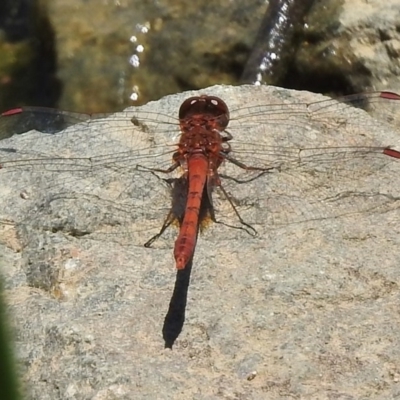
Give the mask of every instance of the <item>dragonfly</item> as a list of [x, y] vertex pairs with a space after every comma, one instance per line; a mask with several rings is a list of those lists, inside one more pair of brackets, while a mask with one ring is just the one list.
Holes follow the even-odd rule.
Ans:
[[[374, 191], [361, 189], [364, 181], [400, 161], [400, 151], [391, 143], [382, 143], [368, 133], [368, 128], [381, 124], [365, 114], [364, 108], [382, 122], [393, 125], [397, 123], [400, 95], [392, 92], [384, 91], [346, 96], [336, 100], [324, 98], [313, 102], [304, 102], [283, 94], [276, 96], [275, 100], [261, 101], [231, 110], [222, 98], [209, 94], [190, 96], [180, 106], [177, 116], [151, 111], [145, 108], [130, 109], [116, 114], [89, 115], [35, 107], [23, 107], [4, 112], [0, 117], [0, 132], [19, 133], [35, 130], [41, 133], [32, 138], [29, 134], [0, 141], [0, 174], [13, 174], [18, 181], [23, 170], [43, 177], [50, 192], [67, 197], [68, 190], [81, 200], [90, 191], [93, 204], [101, 197], [105, 187], [111, 187], [127, 177], [129, 183], [119, 186], [118, 195], [104, 199], [111, 213], [123, 210], [125, 216], [130, 213], [152, 219], [164, 212], [164, 223], [159, 220], [159, 231], [144, 244], [148, 248], [172, 224], [179, 224], [179, 234], [175, 241], [174, 256], [177, 269], [184, 269], [193, 257], [200, 227], [207, 218], [218, 223], [213, 199], [215, 190], [238, 222], [237, 226], [225, 224], [257, 234], [256, 223], [265, 222], [270, 226], [290, 224], [313, 219], [323, 219], [368, 212], [383, 212], [396, 206], [398, 198], [387, 187]], [[256, 191], [242, 200], [235, 197], [236, 186], [255, 182]], [[142, 184], [136, 187], [137, 177], [146, 175], [159, 177], [158, 187]], [[103, 179], [96, 188], [88, 189], [88, 176]], [[72, 173], [68, 183], [59, 176], [63, 173]], [[101, 136], [100, 142], [91, 141]], [[249, 215], [250, 221], [241, 215]], [[114, 149], [117, 142], [120, 150]], [[165, 212], [171, 202], [170, 210]]]

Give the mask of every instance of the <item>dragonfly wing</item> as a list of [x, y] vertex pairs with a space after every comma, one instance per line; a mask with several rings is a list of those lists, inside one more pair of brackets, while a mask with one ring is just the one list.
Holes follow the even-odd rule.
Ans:
[[[264, 107], [269, 111], [263, 113], [262, 106], [248, 107], [244, 113], [233, 119], [229, 130], [233, 137], [231, 157], [240, 163], [256, 169], [246, 169], [226, 161], [220, 173], [231, 178], [223, 181], [225, 188], [236, 198], [249, 222], [265, 221], [267, 226], [282, 225], [316, 219], [324, 219], [366, 212], [383, 212], [397, 206], [399, 195], [391, 183], [394, 174], [398, 174], [400, 163], [400, 153], [395, 150], [385, 153], [385, 149], [390, 145], [398, 142], [398, 135], [389, 126], [375, 120], [362, 110], [350, 107], [350, 100], [355, 101], [358, 97], [352, 97], [341, 103], [331, 100], [312, 103], [275, 104], [271, 107]], [[246, 187], [241, 197], [239, 187]], [[259, 115], [264, 115], [258, 124]], [[229, 204], [226, 210], [229, 214]]]
[[[11, 220], [17, 223], [33, 226], [37, 229], [41, 226], [51, 231], [65, 230], [74, 235], [95, 234], [99, 237], [115, 238], [125, 242], [142, 244], [159, 229], [171, 206], [170, 185], [148, 168], [166, 168], [171, 165], [174, 148], [169, 142], [168, 132], [157, 136], [157, 130], [146, 131], [135, 126], [131, 121], [132, 113], [124, 112], [114, 117], [87, 121], [81, 124], [73, 126], [61, 133], [52, 135], [45, 135], [35, 132], [2, 141], [0, 147], [0, 177], [4, 183], [8, 182], [8, 197], [3, 201], [5, 211], [2, 220]], [[15, 202], [22, 203], [22, 213], [18, 215], [14, 214]]]

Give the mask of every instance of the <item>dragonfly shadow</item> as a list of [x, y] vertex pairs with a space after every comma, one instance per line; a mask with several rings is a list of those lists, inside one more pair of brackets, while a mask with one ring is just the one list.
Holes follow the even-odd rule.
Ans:
[[[165, 317], [162, 331], [165, 347], [171, 349], [182, 330], [185, 320], [185, 315], [187, 302], [187, 298], [193, 262], [194, 252], [184, 269], [177, 270], [174, 288], [167, 313]], [[186, 202], [187, 204], [188, 182], [186, 176], [182, 176], [179, 178], [166, 180], [171, 186], [172, 203], [170, 212], [159, 233], [145, 244], [149, 246], [157, 239], [173, 221], [177, 221], [178, 225], [181, 226], [184, 217]], [[206, 189], [204, 190], [199, 217], [200, 224], [214, 215], [212, 204]], [[199, 232], [200, 226], [198, 227], [196, 238]]]
[[[194, 254], [194, 252], [189, 261], [183, 269], [177, 270], [174, 289], [164, 321], [162, 332], [165, 344], [165, 348], [172, 348], [175, 342], [182, 330], [185, 320], [186, 305]], [[159, 232], [145, 243], [145, 247], [150, 247], [165, 231], [170, 225], [175, 223], [181, 226], [185, 215], [185, 208], [187, 204], [188, 189], [188, 182], [186, 174], [178, 178], [162, 179], [171, 186], [171, 208]], [[217, 220], [215, 216], [213, 204], [211, 196], [213, 187], [209, 188], [206, 186], [203, 191], [200, 210], [199, 211], [199, 223], [197, 227], [196, 240], [200, 230], [206, 227], [211, 221], [233, 228], [242, 229], [252, 235], [256, 234], [255, 229], [243, 221], [230, 200], [231, 204], [238, 218], [243, 226], [234, 226]], [[228, 194], [223, 191], [226, 198], [229, 200]], [[219, 187], [223, 190], [222, 186]]]
[[180, 270], [177, 270], [173, 294], [172, 295], [167, 313], [165, 317], [162, 332], [165, 344], [165, 348], [172, 348], [177, 338], [181, 333], [185, 320], [185, 314], [187, 301], [187, 297], [191, 274], [193, 257], [191, 259], [184, 269]]

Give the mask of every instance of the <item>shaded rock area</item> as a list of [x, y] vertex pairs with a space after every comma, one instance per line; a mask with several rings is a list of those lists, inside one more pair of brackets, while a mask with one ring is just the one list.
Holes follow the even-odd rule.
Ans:
[[398, 25], [398, 19], [400, 15], [400, 3], [395, 0], [382, 3], [378, 1], [349, 0], [341, 1], [331, 0], [321, 2], [317, 1], [309, 14], [306, 22], [307, 26], [304, 32], [304, 39], [299, 48], [291, 65], [287, 80], [280, 86], [312, 90], [318, 92], [349, 93], [374, 89], [390, 88], [399, 89], [400, 60], [399, 56], [400, 40]]
[[[131, 95], [137, 93], [139, 104], [185, 90], [202, 88], [214, 84], [238, 84], [267, 6], [265, 1], [218, 1], [198, 3], [171, 1], [146, 2], [133, 0], [99, 2], [95, 1], [54, 0], [43, 6], [42, 2], [36, 2], [40, 11], [32, 12], [25, 25], [37, 28], [30, 38], [21, 42], [10, 39], [5, 25], [0, 22], [0, 27], [4, 32], [4, 44], [0, 43], [3, 60], [18, 60], [13, 73], [8, 64], [1, 71], [1, 93], [8, 93], [3, 103], [11, 107], [19, 105], [52, 105], [64, 109], [83, 112], [110, 112], [132, 104]], [[296, 34], [287, 59], [287, 73], [278, 81], [272, 80], [276, 85], [325, 93], [345, 94], [389, 87], [398, 88], [399, 62], [399, 30], [400, 10], [398, 1], [329, 0], [316, 2], [305, 19], [304, 28]], [[31, 60], [41, 60], [41, 72], [48, 63], [50, 79], [35, 74], [38, 65]], [[9, 2], [14, 7], [27, 1]], [[55, 80], [54, 67], [62, 84]], [[17, 93], [21, 94], [20, 101], [14, 99]], [[53, 97], [60, 93], [58, 101]]]
[[[168, 139], [151, 133], [157, 125], [153, 118], [139, 124], [143, 130], [123, 130], [123, 120], [100, 120], [95, 128], [84, 124], [54, 135], [29, 132], [0, 142], [2, 168], [0, 172], [1, 268], [15, 331], [15, 341], [28, 399], [195, 399], [394, 398], [400, 395], [399, 295], [400, 273], [398, 265], [400, 185], [400, 159], [345, 159], [329, 173], [330, 163], [315, 164], [313, 169], [276, 170], [242, 185], [223, 180], [243, 218], [258, 230], [258, 237], [220, 224], [211, 224], [199, 237], [191, 271], [176, 274], [172, 252], [176, 229], [172, 228], [149, 250], [142, 244], [158, 231], [169, 209], [169, 185], [158, 175], [124, 163], [124, 156], [135, 154], [137, 163], [160, 159], [167, 166], [171, 155], [157, 146]], [[274, 118], [236, 130], [233, 119], [231, 131], [240, 142], [259, 140], [259, 152], [269, 143], [298, 146], [310, 139], [309, 147], [339, 145], [399, 145], [399, 133], [383, 122], [373, 120], [364, 111], [341, 106], [326, 120], [314, 120], [304, 114], [305, 126], [295, 117], [274, 125]], [[285, 110], [295, 109], [298, 103], [325, 100], [321, 95], [269, 87], [242, 87], [214, 86], [200, 92], [223, 97], [231, 110], [244, 105], [285, 104]], [[180, 104], [192, 92], [166, 97], [141, 109], [150, 119], [154, 112], [167, 114], [173, 122]], [[214, 195], [217, 219], [238, 225], [228, 202], [216, 191]], [[20, 155], [32, 164], [13, 168], [7, 162]], [[250, 162], [262, 158], [255, 145], [247, 154]], [[116, 157], [115, 162], [96, 163], [100, 154]], [[184, 318], [183, 329], [172, 342], [170, 336]], [[57, 157], [76, 157], [67, 164], [53, 160]], [[235, 168], [229, 164], [220, 170], [230, 174]], [[174, 289], [181, 297], [170, 304]], [[121, 116], [136, 116], [134, 109]], [[46, 159], [48, 164], [32, 161], [39, 158]]]

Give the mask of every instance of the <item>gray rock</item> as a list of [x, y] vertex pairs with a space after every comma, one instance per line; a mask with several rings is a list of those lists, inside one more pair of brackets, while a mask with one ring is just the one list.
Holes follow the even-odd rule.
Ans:
[[[54, 135], [31, 132], [1, 141], [0, 197], [1, 237], [1, 267], [16, 334], [16, 346], [30, 399], [205, 399], [366, 398], [387, 399], [399, 396], [399, 273], [398, 269], [400, 160], [381, 157], [351, 157], [343, 151], [343, 160], [333, 163], [334, 156], [320, 151], [323, 146], [399, 145], [400, 135], [383, 122], [373, 120], [363, 111], [340, 105], [329, 112], [316, 104], [306, 108], [302, 102], [327, 100], [323, 96], [268, 87], [212, 87], [201, 92], [222, 97], [230, 108], [257, 106], [245, 124], [236, 118], [250, 109], [231, 113], [232, 148], [247, 150], [241, 156], [250, 163], [259, 163], [268, 146], [281, 146], [280, 157], [271, 157], [267, 164], [276, 169], [242, 185], [225, 178], [223, 182], [244, 220], [257, 229], [257, 236], [219, 224], [211, 224], [199, 237], [193, 262], [184, 316], [169, 308], [172, 291], [190, 276], [175, 272], [172, 251], [176, 230], [171, 228], [148, 250], [142, 245], [159, 230], [170, 206], [170, 189], [163, 174], [137, 169], [135, 165], [169, 167], [174, 147], [165, 147], [174, 133], [171, 126], [154, 120], [154, 112], [171, 116], [163, 119], [174, 123], [179, 105], [190, 94], [182, 93], [105, 119], [78, 125]], [[217, 189], [214, 194], [217, 219], [228, 224], [241, 226], [228, 203]], [[166, 331], [180, 324], [172, 318], [185, 318], [183, 329], [171, 349], [164, 349]], [[256, 176], [228, 163], [220, 171], [241, 178]], [[306, 148], [312, 148], [290, 163], [279, 163], [293, 154], [282, 146]], [[278, 114], [256, 114], [268, 103]], [[143, 130], [134, 129], [128, 117], [136, 116]], [[322, 154], [314, 164], [307, 163], [307, 156]], [[301, 112], [312, 109], [317, 113], [305, 115]]]

